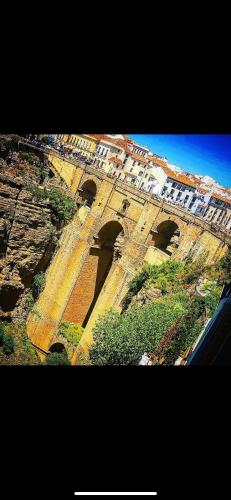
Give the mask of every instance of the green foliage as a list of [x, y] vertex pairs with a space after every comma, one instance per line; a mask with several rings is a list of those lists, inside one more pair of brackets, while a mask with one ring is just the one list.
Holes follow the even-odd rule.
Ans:
[[124, 310], [126, 310], [132, 299], [140, 290], [149, 276], [148, 269], [144, 269], [134, 277], [131, 281], [129, 285], [129, 289], [122, 303], [123, 309]]
[[4, 339], [2, 343], [3, 345], [2, 349], [0, 349], [0, 365], [35, 365], [40, 364], [40, 360], [35, 349], [32, 345], [27, 335], [25, 323], [18, 324], [6, 323], [6, 322], [2, 324], [2, 328], [4, 332]]
[[19, 158], [26, 161], [30, 164], [32, 165], [35, 164], [40, 165], [40, 160], [38, 156], [32, 153], [28, 152], [20, 151], [19, 154]]
[[43, 289], [44, 289], [46, 280], [45, 279], [45, 273], [42, 271], [40, 271], [34, 276], [32, 284], [32, 292], [33, 296], [35, 299], [38, 298], [39, 295]]
[[219, 281], [221, 284], [230, 283], [231, 281], [231, 247], [229, 247], [227, 252], [217, 264], [215, 267], [219, 275], [218, 277]]
[[59, 330], [59, 334], [63, 335], [73, 346], [77, 346], [79, 342], [84, 330], [82, 326], [77, 323], [63, 322], [60, 325]]
[[[90, 351], [90, 359], [93, 364], [135, 364], [144, 351], [152, 352], [158, 348], [162, 339], [162, 345], [166, 336], [167, 340], [169, 330], [174, 329], [174, 335], [169, 347], [166, 339], [166, 347], [163, 347], [167, 363], [174, 363], [178, 356], [194, 342], [202, 329], [205, 321], [205, 313], [212, 315], [218, 303], [221, 291], [221, 287], [217, 283], [215, 274], [209, 281], [205, 282], [209, 292], [207, 296], [203, 297], [196, 295], [195, 285], [199, 277], [208, 272], [204, 265], [204, 259], [202, 255], [193, 262], [191, 258], [184, 262], [169, 260], [158, 266], [145, 265], [141, 271], [131, 281], [128, 292], [123, 302], [123, 311], [122, 316], [112, 310], [101, 318], [96, 325], [93, 333], [94, 343]], [[161, 290], [163, 296], [152, 301], [143, 306], [129, 306], [133, 297], [141, 290], [144, 285], [148, 288], [149, 284]]]
[[179, 324], [177, 331], [174, 336], [173, 340], [170, 347], [165, 355], [165, 361], [169, 364], [173, 364], [180, 355], [183, 352], [189, 347], [191, 346], [198, 336], [202, 328], [204, 321], [203, 316], [205, 312], [205, 302], [204, 298], [198, 296], [194, 296], [190, 301], [189, 308], [187, 312], [182, 318]]
[[76, 210], [76, 206], [74, 201], [71, 197], [66, 195], [60, 188], [54, 188], [50, 190], [45, 189], [41, 189], [37, 187], [33, 187], [32, 190], [34, 196], [39, 200], [49, 199], [50, 204], [54, 214], [56, 221], [62, 221], [66, 222], [70, 220], [74, 214]]
[[66, 352], [65, 351], [61, 353], [52, 353], [47, 356], [46, 360], [46, 364], [51, 366], [52, 365], [69, 365], [71, 364], [68, 359]]
[[93, 365], [122, 365], [137, 364], [140, 358], [145, 351], [153, 351], [159, 344], [163, 336], [178, 318], [182, 317], [187, 309], [187, 305], [188, 299], [186, 293], [178, 293], [172, 295], [159, 298], [153, 302], [141, 307], [137, 306], [129, 308], [123, 315], [111, 310], [98, 320], [94, 329], [93, 334], [94, 343], [90, 349], [90, 359]]
[[39, 179], [41, 183], [44, 181], [47, 176], [47, 173], [45, 169], [43, 168], [39, 168], [37, 172], [38, 174]]
[[28, 312], [29, 313], [32, 309], [35, 303], [35, 299], [32, 292], [28, 292], [28, 294], [26, 296], [25, 301], [25, 305], [26, 309]]
[[210, 289], [210, 293], [205, 297], [204, 296], [204, 301], [206, 308], [208, 308], [211, 316], [213, 315], [218, 304], [221, 294], [221, 287], [214, 283]]
[[57, 217], [58, 221], [65, 221], [65, 222], [71, 219], [71, 218], [74, 214], [76, 209], [76, 206], [74, 200], [70, 197], [65, 195], [63, 191], [62, 190], [58, 188], [53, 188], [49, 193], [49, 198], [51, 205], [56, 217]]
[[14, 344], [13, 337], [11, 333], [4, 332], [3, 337], [3, 352], [8, 355], [12, 354], [12, 353], [14, 349]]
[[127, 309], [132, 299], [141, 289], [145, 283], [145, 282], [149, 282], [150, 284], [154, 284], [156, 288], [160, 289], [163, 293], [176, 291], [180, 290], [180, 284], [179, 275], [183, 272], [184, 268], [184, 263], [172, 260], [169, 260], [160, 265], [153, 265], [145, 264], [141, 272], [136, 275], [132, 280], [129, 285], [129, 289], [122, 303], [123, 311]]
[[4, 324], [0, 323], [0, 347], [3, 343], [4, 329], [3, 325]]

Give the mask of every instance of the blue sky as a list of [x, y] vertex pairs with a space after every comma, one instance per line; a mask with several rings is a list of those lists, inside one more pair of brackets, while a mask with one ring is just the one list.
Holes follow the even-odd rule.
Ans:
[[169, 163], [175, 164], [180, 167], [189, 172], [197, 174], [208, 175], [212, 177], [225, 187], [231, 187], [231, 135], [199, 135], [189, 134], [185, 135], [179, 134], [158, 135], [148, 134], [129, 134], [130, 137], [138, 143], [149, 147], [152, 152], [167, 157]]

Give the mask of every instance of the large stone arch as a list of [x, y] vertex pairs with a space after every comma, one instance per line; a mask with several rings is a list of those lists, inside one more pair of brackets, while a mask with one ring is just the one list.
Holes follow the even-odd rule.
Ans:
[[85, 173], [82, 178], [79, 187], [79, 189], [82, 189], [83, 185], [88, 181], [89, 182], [93, 182], [96, 186], [97, 193], [99, 191], [102, 181], [101, 179], [100, 179], [96, 176], [92, 174], [87, 174]]
[[174, 222], [179, 228], [181, 235], [184, 233], [188, 224], [188, 221], [183, 220], [182, 218], [176, 215], [167, 213], [168, 212], [162, 211], [158, 216], [153, 225], [152, 229], [155, 230], [162, 222], [169, 221]]
[[111, 222], [116, 221], [122, 226], [124, 235], [124, 241], [126, 242], [129, 240], [130, 236], [128, 225], [125, 218], [123, 218], [120, 216], [113, 216], [113, 214], [111, 214], [106, 217], [101, 218], [98, 223], [95, 227], [95, 234], [99, 232], [105, 225]]

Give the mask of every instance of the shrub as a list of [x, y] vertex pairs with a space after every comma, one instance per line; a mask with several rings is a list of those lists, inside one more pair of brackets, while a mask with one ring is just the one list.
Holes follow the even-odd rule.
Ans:
[[134, 296], [139, 292], [147, 279], [149, 275], [148, 270], [144, 269], [132, 279], [129, 285], [129, 289], [122, 303], [123, 310], [126, 310], [130, 303], [133, 297]]
[[8, 333], [4, 332], [3, 339], [3, 352], [8, 355], [12, 354], [13, 350], [14, 350], [14, 346], [13, 337], [11, 333]]
[[0, 323], [0, 347], [3, 343], [4, 329], [3, 324]]
[[52, 353], [47, 356], [46, 360], [46, 364], [49, 365], [69, 365], [71, 364], [68, 359], [66, 352], [61, 352], [63, 353]]
[[43, 271], [40, 271], [34, 276], [32, 284], [32, 290], [33, 296], [34, 298], [38, 298], [39, 295], [44, 288], [45, 286], [45, 275]]
[[74, 200], [70, 197], [64, 194], [62, 190], [58, 188], [53, 188], [49, 193], [49, 198], [51, 205], [52, 208], [58, 221], [69, 221], [74, 214], [75, 213], [76, 207]]
[[189, 308], [186, 314], [182, 317], [178, 327], [171, 344], [165, 355], [165, 361], [169, 364], [173, 364], [180, 355], [183, 352], [192, 345], [200, 333], [202, 329], [204, 321], [203, 315], [205, 311], [205, 302], [204, 298], [198, 296], [194, 296], [191, 300], [189, 304]]
[[35, 301], [34, 297], [33, 296], [32, 292], [30, 292], [26, 295], [25, 302], [25, 306], [28, 312], [33, 308]]
[[111, 310], [104, 316], [99, 319], [93, 331], [94, 344], [90, 347], [90, 359], [93, 365], [120, 365], [137, 364], [140, 358], [145, 351], [152, 352], [159, 344], [164, 335], [177, 319], [183, 316], [187, 309], [188, 298], [183, 292], [169, 296], [162, 297], [142, 307], [136, 306], [130, 307], [123, 315]]
[[38, 200], [49, 199], [49, 201], [55, 217], [55, 220], [59, 222], [63, 221], [65, 222], [69, 221], [74, 214], [76, 210], [76, 205], [74, 201], [71, 197], [66, 195], [60, 188], [54, 188], [49, 191], [45, 188], [41, 189], [37, 187], [33, 187], [31, 190], [33, 194]]
[[230, 283], [231, 279], [231, 247], [229, 247], [227, 252], [215, 266], [218, 273], [218, 278], [220, 283], [222, 284], [226, 283]]
[[62, 322], [60, 325], [59, 330], [59, 334], [63, 335], [73, 346], [77, 346], [82, 335], [84, 330], [82, 326], [80, 324], [76, 323]]
[[175, 277], [184, 271], [184, 263], [172, 260], [169, 260], [160, 265], [153, 265], [145, 264], [141, 272], [136, 275], [132, 280], [129, 285], [129, 289], [122, 303], [123, 311], [127, 309], [132, 299], [141, 289], [146, 282], [152, 283], [164, 293], [168, 291], [177, 291], [180, 285], [180, 280]]

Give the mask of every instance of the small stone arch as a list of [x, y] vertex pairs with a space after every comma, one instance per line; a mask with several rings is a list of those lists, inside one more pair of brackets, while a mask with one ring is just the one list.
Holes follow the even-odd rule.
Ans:
[[152, 231], [152, 243], [154, 247], [161, 250], [170, 256], [177, 249], [179, 245], [180, 231], [178, 224], [174, 221], [170, 219], [163, 221], [157, 226], [155, 230]]
[[62, 352], [66, 351], [65, 345], [61, 342], [55, 341], [49, 348], [49, 353], [64, 353]]
[[97, 184], [94, 179], [90, 178], [86, 179], [85, 179], [81, 186], [78, 190], [79, 194], [78, 200], [80, 204], [85, 205], [91, 208], [95, 200], [97, 193]]

